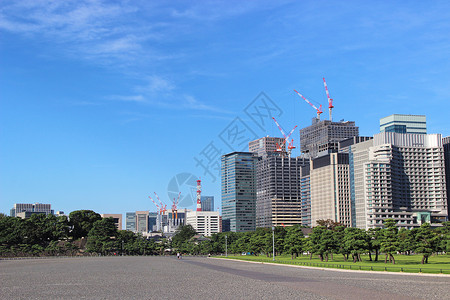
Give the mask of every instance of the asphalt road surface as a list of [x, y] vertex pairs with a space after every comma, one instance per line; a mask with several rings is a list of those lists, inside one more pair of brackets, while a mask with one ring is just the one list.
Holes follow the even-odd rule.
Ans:
[[450, 277], [395, 274], [379, 274], [360, 272], [344, 272], [329, 270], [311, 269], [265, 264], [260, 264], [199, 257], [183, 257], [182, 261], [173, 257], [94, 257], [92, 258], [70, 258], [32, 259], [8, 261], [0, 261], [0, 299], [365, 299], [450, 299]]

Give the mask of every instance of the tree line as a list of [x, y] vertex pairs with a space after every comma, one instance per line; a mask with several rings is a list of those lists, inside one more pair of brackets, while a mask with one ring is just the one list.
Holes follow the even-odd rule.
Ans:
[[24, 219], [0, 215], [0, 256], [30, 256], [53, 255], [84, 255], [88, 254], [115, 255], [125, 254], [130, 255], [153, 255], [163, 253], [167, 244], [166, 240], [158, 243], [152, 240], [146, 240], [140, 235], [129, 231], [117, 230], [113, 218], [103, 218], [97, 213], [91, 210], [79, 210], [70, 213], [69, 217], [39, 214], [33, 214], [30, 218]]
[[370, 260], [378, 261], [379, 255], [384, 253], [386, 262], [395, 263], [394, 254], [399, 253], [407, 255], [414, 253], [422, 254], [422, 263], [427, 263], [430, 256], [434, 253], [450, 253], [450, 222], [444, 222], [442, 227], [432, 229], [428, 222], [412, 230], [398, 229], [393, 219], [384, 219], [384, 227], [366, 230], [344, 226], [331, 220], [319, 220], [317, 226], [305, 237], [302, 226], [275, 227], [274, 232], [269, 228], [259, 228], [251, 232], [227, 232], [217, 233], [207, 238], [195, 238], [197, 232], [189, 225], [181, 226], [172, 238], [147, 239], [130, 231], [116, 229], [113, 218], [102, 218], [99, 214], [89, 210], [80, 210], [69, 213], [69, 217], [36, 214], [27, 219], [0, 215], [0, 256], [57, 255], [81, 255], [88, 254], [111, 255], [159, 255], [178, 252], [197, 255], [232, 253], [244, 253], [254, 255], [271, 255], [273, 251], [272, 244], [274, 238], [276, 255], [289, 254], [293, 259], [305, 253], [311, 256], [316, 255], [323, 261], [327, 261], [335, 255], [343, 255], [344, 260], [361, 261], [361, 254], [368, 254]]
[[343, 255], [345, 261], [350, 260], [354, 262], [362, 261], [361, 254], [368, 254], [370, 261], [378, 261], [380, 254], [385, 254], [385, 263], [389, 262], [395, 264], [394, 254], [400, 253], [407, 255], [414, 253], [422, 253], [422, 264], [428, 263], [428, 258], [434, 253], [450, 253], [450, 222], [444, 222], [442, 227], [432, 229], [429, 223], [425, 223], [414, 229], [398, 229], [395, 220], [387, 218], [384, 222], [384, 228], [378, 228], [366, 230], [350, 227], [345, 227], [331, 220], [319, 220], [317, 226], [305, 237], [301, 226], [275, 227], [274, 233], [271, 228], [259, 228], [251, 232], [226, 232], [214, 234], [206, 241], [196, 242], [191, 239], [195, 231], [183, 230], [190, 233], [173, 242], [172, 246], [180, 251], [192, 254], [221, 254], [226, 252], [237, 254], [263, 255], [271, 256], [273, 252], [273, 237], [276, 255], [289, 254], [293, 260], [298, 256], [306, 253], [311, 257], [316, 254], [322, 261], [327, 261], [335, 255]]

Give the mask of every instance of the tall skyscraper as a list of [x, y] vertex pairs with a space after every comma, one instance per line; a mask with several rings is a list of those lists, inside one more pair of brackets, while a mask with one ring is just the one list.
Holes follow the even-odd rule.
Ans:
[[201, 210], [204, 211], [214, 211], [214, 196], [201, 196]]
[[311, 200], [310, 177], [310, 167], [309, 163], [306, 165], [301, 167], [301, 177], [300, 181], [301, 197], [301, 217], [302, 219], [301, 224], [304, 226], [312, 227], [311, 218]]
[[330, 219], [334, 221], [339, 222], [348, 227], [352, 227], [352, 218], [349, 187], [349, 155], [345, 153], [330, 153], [330, 154], [312, 159], [310, 167], [310, 180], [311, 202], [311, 226], [317, 226], [316, 221]]
[[410, 133], [417, 134], [426, 134], [427, 132], [426, 119], [426, 115], [412, 115], [394, 114], [380, 119], [380, 132]]
[[301, 196], [300, 182], [301, 176], [301, 167], [310, 161], [299, 157], [294, 158], [282, 157], [279, 155], [264, 156], [259, 158], [256, 165], [256, 227], [268, 227], [285, 225], [288, 226], [297, 224], [301, 224], [301, 205], [302, 207]]
[[357, 217], [356, 226], [365, 229], [383, 226], [383, 220], [387, 218], [395, 219], [399, 227], [410, 228], [419, 227], [422, 223], [427, 222], [433, 225], [446, 220], [448, 216], [447, 196], [445, 182], [444, 151], [442, 145], [442, 140], [440, 134], [415, 134], [386, 132], [375, 135], [373, 141], [368, 141], [351, 146], [352, 166], [354, 170], [354, 177], [352, 181], [354, 189], [355, 208]]
[[232, 152], [221, 157], [221, 179], [222, 201], [222, 212], [223, 230], [236, 232], [251, 231], [255, 229], [256, 183], [255, 168], [257, 157], [254, 153], [246, 152]]
[[300, 151], [304, 154], [312, 158], [324, 155], [331, 153], [338, 152], [338, 143], [343, 140], [359, 135], [359, 128], [355, 126], [355, 121], [346, 121], [334, 122], [327, 120], [319, 120], [314, 118], [310, 126], [300, 129]]
[[448, 137], [443, 138], [443, 144], [444, 154], [445, 166], [446, 182], [447, 198], [448, 216], [450, 219], [450, 136]]

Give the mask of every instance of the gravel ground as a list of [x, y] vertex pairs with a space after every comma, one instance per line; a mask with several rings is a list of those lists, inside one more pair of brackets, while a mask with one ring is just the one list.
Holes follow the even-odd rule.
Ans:
[[183, 257], [182, 261], [173, 257], [87, 257], [78, 258], [32, 259], [28, 260], [0, 261], [0, 299], [7, 299], [365, 299], [450, 299], [450, 277], [406, 275], [402, 274], [384, 274], [356, 273], [298, 268], [265, 264], [258, 264], [226, 260], [197, 257]]

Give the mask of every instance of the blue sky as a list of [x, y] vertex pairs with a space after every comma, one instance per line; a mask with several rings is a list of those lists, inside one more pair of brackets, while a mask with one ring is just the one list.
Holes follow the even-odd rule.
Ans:
[[[192, 4], [181, 1], [95, 1], [1, 1], [0, 16], [0, 211], [7, 214], [14, 203], [51, 203], [54, 209], [68, 212], [79, 209], [91, 209], [100, 213], [123, 213], [130, 211], [156, 209], [147, 197], [155, 192], [167, 203], [180, 190], [184, 206], [192, 206], [192, 179], [201, 176], [203, 183], [203, 195], [215, 195], [216, 207], [220, 207], [220, 178], [217, 169], [218, 155], [237, 150], [254, 136], [280, 135], [269, 115], [275, 116], [287, 132], [297, 124], [299, 128], [310, 125], [316, 112], [294, 93], [294, 88], [314, 102], [324, 106], [323, 118], [328, 118], [326, 96], [321, 77], [326, 78], [334, 102], [333, 119], [355, 120], [361, 135], [373, 135], [379, 130], [379, 118], [395, 113], [427, 115], [428, 133], [449, 135], [450, 65], [450, 4], [446, 1], [374, 1], [369, 5], [367, 1], [197, 1]], [[298, 148], [298, 129], [292, 135]]]

